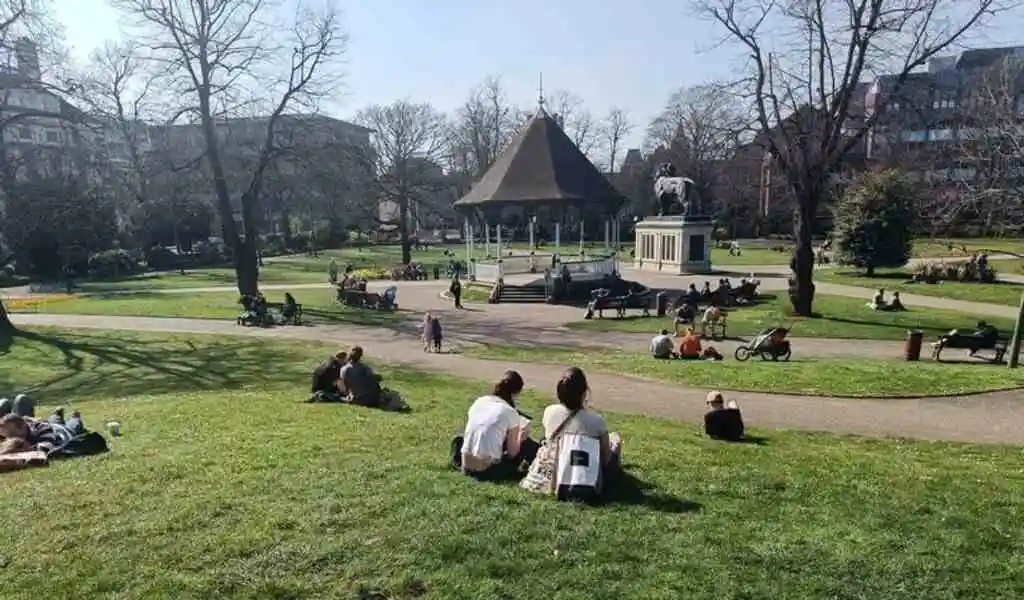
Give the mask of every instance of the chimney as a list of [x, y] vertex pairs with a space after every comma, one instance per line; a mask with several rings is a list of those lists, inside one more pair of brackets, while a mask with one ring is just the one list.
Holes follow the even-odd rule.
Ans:
[[41, 76], [37, 44], [28, 38], [22, 37], [15, 42], [14, 47], [18, 73], [27, 79], [34, 80], [39, 80]]

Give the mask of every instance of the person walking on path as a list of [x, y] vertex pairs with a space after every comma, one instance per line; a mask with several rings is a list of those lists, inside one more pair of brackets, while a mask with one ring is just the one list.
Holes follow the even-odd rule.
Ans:
[[461, 299], [462, 287], [458, 275], [456, 275], [452, 280], [449, 291], [453, 299], [455, 309], [462, 309]]

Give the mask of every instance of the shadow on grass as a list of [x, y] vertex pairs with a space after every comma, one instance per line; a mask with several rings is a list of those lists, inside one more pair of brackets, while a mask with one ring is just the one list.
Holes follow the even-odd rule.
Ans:
[[[22, 391], [33, 393], [43, 404], [63, 402], [65, 398], [103, 398], [234, 389], [303, 380], [311, 367], [303, 360], [262, 340], [243, 342], [237, 339], [219, 339], [198, 347], [186, 338], [155, 343], [142, 339], [118, 338], [80, 333], [63, 336], [32, 330], [17, 330], [13, 344], [15, 348], [22, 342], [50, 347], [59, 351], [59, 357], [48, 356], [38, 346], [24, 350], [41, 355], [34, 365], [40, 367], [40, 373], [49, 373], [28, 384], [21, 382]], [[14, 373], [5, 373], [0, 384], [6, 391], [15, 389]]]
[[703, 506], [699, 503], [679, 498], [656, 490], [653, 485], [640, 479], [624, 469], [607, 487], [601, 503], [606, 506], [624, 505], [644, 507], [659, 512], [674, 514], [699, 511]]

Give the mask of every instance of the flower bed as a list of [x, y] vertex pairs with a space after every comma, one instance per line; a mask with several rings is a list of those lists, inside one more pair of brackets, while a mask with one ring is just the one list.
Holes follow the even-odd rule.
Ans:
[[40, 307], [55, 303], [68, 301], [75, 297], [70, 294], [49, 294], [37, 296], [8, 298], [3, 302], [9, 311], [19, 311], [36, 310]]

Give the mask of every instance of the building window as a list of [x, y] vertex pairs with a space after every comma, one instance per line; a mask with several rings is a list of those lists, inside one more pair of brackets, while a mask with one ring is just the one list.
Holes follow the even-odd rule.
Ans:
[[892, 111], [899, 111], [901, 107], [899, 102], [892, 102], [889, 106]]
[[60, 132], [51, 130], [47, 130], [45, 133], [46, 142], [51, 143], [60, 143]]
[[654, 236], [651, 234], [643, 234], [641, 237], [641, 258], [647, 260], [655, 260]]
[[946, 129], [935, 129], [930, 131], [929, 136], [932, 141], [945, 141], [953, 139], [953, 133], [952, 129], [944, 128]]
[[902, 137], [904, 142], [925, 142], [927, 139], [927, 131], [908, 131], [903, 133]]
[[20, 126], [18, 129], [18, 137], [23, 140], [32, 140], [33, 138], [32, 132], [30, 127], [26, 126]]
[[1024, 117], [1024, 94], [1016, 96], [1016, 112], [1017, 116]]

